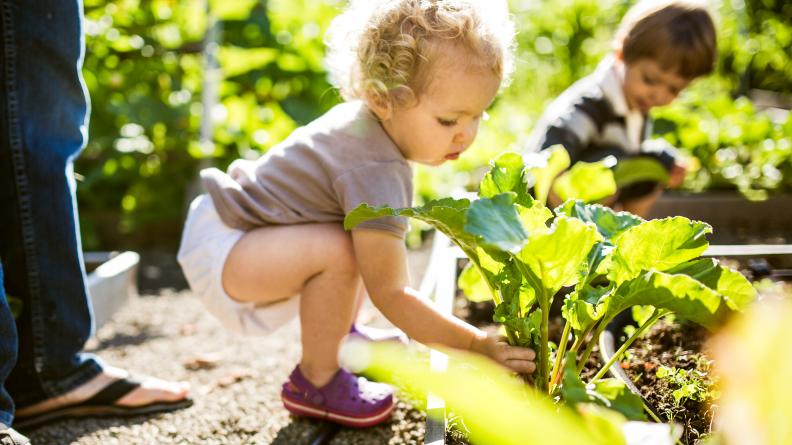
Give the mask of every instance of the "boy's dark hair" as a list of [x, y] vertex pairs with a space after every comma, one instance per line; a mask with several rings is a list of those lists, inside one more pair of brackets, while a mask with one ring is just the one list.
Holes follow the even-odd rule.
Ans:
[[616, 38], [616, 50], [621, 49], [623, 59], [627, 64], [642, 58], [648, 58], [656, 61], [666, 70], [675, 69], [680, 76], [691, 79], [710, 73], [713, 69], [717, 52], [717, 40], [715, 27], [712, 18], [704, 4], [698, 1], [684, 0], [642, 0], [628, 11], [619, 27]]

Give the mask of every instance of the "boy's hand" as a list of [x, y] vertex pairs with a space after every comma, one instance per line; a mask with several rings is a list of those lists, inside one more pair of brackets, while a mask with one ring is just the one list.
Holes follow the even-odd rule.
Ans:
[[671, 170], [669, 179], [668, 188], [675, 189], [681, 185], [684, 180], [686, 173], [686, 167], [677, 160], [673, 165]]
[[532, 361], [536, 358], [536, 354], [532, 349], [521, 347], [510, 346], [507, 341], [506, 337], [487, 333], [485, 337], [478, 337], [471, 346], [471, 351], [488, 357], [496, 362], [505, 366], [514, 371], [521, 373], [533, 373], [536, 369], [536, 364]]

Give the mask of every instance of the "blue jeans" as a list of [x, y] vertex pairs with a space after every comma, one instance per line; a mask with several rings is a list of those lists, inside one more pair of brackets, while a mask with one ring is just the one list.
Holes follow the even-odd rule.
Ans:
[[84, 49], [81, 0], [0, 0], [0, 129], [0, 257], [5, 292], [23, 300], [23, 310], [15, 326], [4, 298], [0, 300], [0, 389], [0, 422], [8, 424], [12, 421], [14, 406], [20, 408], [63, 394], [87, 382], [103, 370], [98, 358], [81, 352], [93, 329], [77, 222], [73, 162], [86, 143], [89, 103], [81, 73]]

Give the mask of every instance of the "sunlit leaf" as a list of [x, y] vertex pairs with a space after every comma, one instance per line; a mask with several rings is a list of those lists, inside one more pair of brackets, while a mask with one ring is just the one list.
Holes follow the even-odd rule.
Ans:
[[465, 268], [460, 275], [458, 282], [459, 288], [464, 292], [467, 299], [473, 302], [482, 302], [491, 300], [492, 296], [484, 279], [471, 261]]
[[[389, 348], [387, 352], [377, 350], [378, 345], [357, 343], [354, 348], [346, 348], [343, 354], [359, 366], [349, 366], [358, 372], [366, 368], [366, 374], [385, 380], [395, 373], [416, 395], [431, 391], [444, 399], [447, 404], [464, 417], [465, 424], [471, 432], [471, 442], [482, 445], [571, 443], [587, 445], [601, 444], [617, 445], [626, 443], [619, 428], [624, 421], [611, 418], [610, 422], [616, 422], [616, 427], [608, 429], [609, 435], [595, 434], [583, 418], [569, 408], [553, 406], [548, 400], [526, 400], [525, 393], [521, 391], [515, 380], [505, 380], [503, 376], [504, 370], [485, 358], [474, 354], [444, 350], [452, 359], [452, 365], [447, 373], [431, 373], [413, 366], [401, 348]], [[472, 364], [465, 366], [453, 366], [457, 361]]]
[[[542, 155], [536, 154], [530, 158], [537, 161], [533, 164], [529, 164], [530, 170], [535, 179], [534, 189], [537, 200], [543, 203], [547, 203], [547, 197], [551, 187], [557, 176], [569, 167], [571, 162], [567, 152], [562, 145], [555, 145], [543, 151]], [[549, 158], [540, 158], [545, 153], [549, 154]], [[541, 159], [543, 162], [537, 162]]]
[[614, 168], [613, 172], [615, 183], [619, 187], [625, 187], [635, 183], [647, 181], [656, 182], [667, 184], [670, 178], [669, 174], [665, 167], [660, 162], [653, 158], [645, 156], [629, 157], [620, 159]]
[[569, 199], [579, 199], [585, 202], [590, 202], [599, 200], [614, 194], [617, 189], [617, 185], [614, 179], [614, 174], [604, 161], [594, 163], [578, 162], [570, 169], [557, 178], [553, 185], [553, 189], [560, 199], [565, 201]]
[[602, 239], [593, 225], [586, 224], [577, 219], [561, 217], [556, 220], [551, 228], [537, 231], [531, 234], [529, 242], [515, 258], [523, 263], [532, 276], [525, 277], [534, 288], [538, 289], [547, 288], [552, 297], [561, 287], [575, 284], [580, 278], [579, 273], [579, 267], [594, 244]]
[[708, 245], [705, 235], [711, 232], [711, 228], [707, 223], [692, 221], [682, 217], [676, 217], [645, 222], [626, 231], [615, 240], [616, 247], [611, 254], [608, 269], [608, 278], [619, 284], [638, 276], [643, 272], [652, 269], [664, 271], [684, 262], [697, 257], [707, 249]]
[[723, 311], [727, 304], [725, 299], [718, 293], [687, 275], [673, 275], [651, 270], [635, 278], [620, 285], [612, 295], [605, 298], [609, 304], [604, 308], [607, 312], [603, 319], [609, 319], [625, 309], [637, 305], [650, 305], [660, 309], [667, 309], [674, 312], [711, 330], [715, 329], [720, 325], [721, 317], [718, 311]]

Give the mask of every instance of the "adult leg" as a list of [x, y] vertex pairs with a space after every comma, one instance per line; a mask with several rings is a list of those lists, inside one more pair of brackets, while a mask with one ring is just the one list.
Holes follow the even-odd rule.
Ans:
[[227, 258], [223, 272], [223, 286], [228, 295], [239, 301], [273, 302], [299, 294], [301, 299], [300, 313], [302, 333], [303, 357], [299, 366], [306, 378], [316, 387], [322, 387], [333, 378], [339, 368], [337, 358], [339, 344], [351, 327], [361, 280], [359, 274], [350, 235], [340, 224], [310, 224], [261, 228], [248, 232], [237, 242]]
[[[93, 331], [77, 224], [72, 162], [86, 143], [89, 105], [80, 72], [83, 58], [82, 7], [80, 0], [0, 0], [2, 30], [0, 116], [0, 174], [0, 257], [5, 267], [5, 289], [23, 300], [23, 311], [17, 323], [19, 338], [18, 360], [5, 385], [18, 407], [18, 417], [87, 399], [118, 378], [119, 371], [104, 371], [98, 358], [82, 352], [85, 342]], [[166, 392], [184, 395], [187, 391], [178, 385]], [[134, 393], [146, 393], [146, 387], [139, 387]]]

